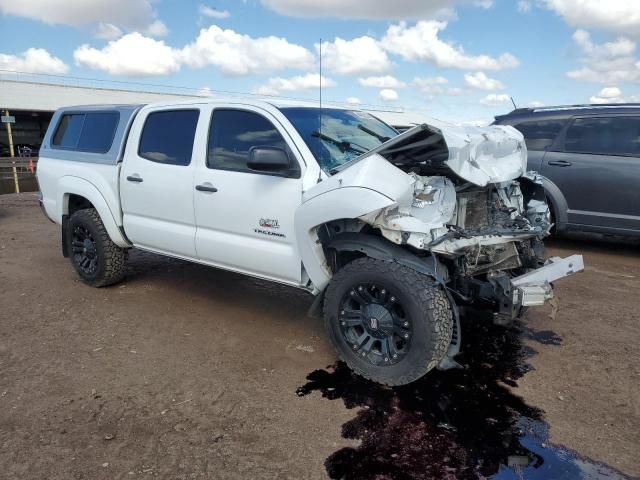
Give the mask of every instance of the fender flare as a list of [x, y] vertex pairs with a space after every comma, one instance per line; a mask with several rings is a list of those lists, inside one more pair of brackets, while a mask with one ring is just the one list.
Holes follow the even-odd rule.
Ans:
[[551, 208], [553, 212], [556, 223], [556, 230], [561, 231], [565, 229], [568, 222], [568, 205], [567, 200], [558, 186], [546, 177], [542, 177], [544, 190], [551, 203]]
[[105, 199], [96, 186], [85, 179], [73, 176], [64, 176], [59, 179], [58, 184], [58, 195], [57, 204], [59, 207], [58, 218], [62, 219], [64, 216], [69, 214], [69, 196], [73, 194], [81, 196], [87, 199], [96, 209], [112, 241], [121, 248], [126, 248], [131, 247], [131, 244], [126, 238], [118, 226], [114, 216]]
[[444, 266], [442, 266], [435, 256], [431, 255], [425, 258], [421, 258], [417, 256], [397, 245], [383, 238], [359, 233], [342, 233], [334, 237], [326, 246], [327, 249], [334, 249], [339, 252], [359, 252], [369, 257], [379, 260], [398, 263], [411, 269], [419, 273], [432, 277], [435, 281], [444, 285], [449, 280], [448, 271]]
[[363, 187], [342, 187], [319, 194], [304, 202], [296, 211], [294, 220], [296, 239], [299, 254], [305, 271], [309, 278], [314, 295], [322, 292], [330, 281], [332, 274], [326, 260], [324, 251], [317, 234], [317, 227], [331, 221], [342, 219], [355, 219], [395, 204], [390, 198], [374, 190]]

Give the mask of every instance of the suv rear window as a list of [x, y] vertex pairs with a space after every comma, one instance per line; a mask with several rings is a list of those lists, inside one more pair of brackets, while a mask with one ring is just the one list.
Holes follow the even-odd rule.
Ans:
[[554, 141], [566, 123], [566, 120], [559, 119], [555, 120], [540, 120], [523, 122], [513, 126], [517, 129], [524, 135], [526, 144], [528, 150], [537, 151], [542, 151], [549, 147]]
[[567, 131], [564, 142], [563, 152], [614, 155], [640, 155], [640, 117], [617, 116], [619, 117], [600, 117], [578, 118], [574, 120]]
[[119, 120], [119, 112], [85, 112], [83, 113], [73, 113], [63, 114], [58, 125], [51, 144], [55, 147], [73, 150], [90, 152], [105, 153], [111, 149], [115, 133]]
[[160, 163], [184, 166], [190, 165], [196, 129], [199, 116], [199, 110], [168, 110], [150, 113], [146, 118], [139, 145], [139, 156], [148, 160]]

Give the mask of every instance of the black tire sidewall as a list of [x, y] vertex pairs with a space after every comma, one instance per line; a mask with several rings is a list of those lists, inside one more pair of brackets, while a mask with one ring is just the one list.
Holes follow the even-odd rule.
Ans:
[[[100, 230], [101, 225], [97, 225], [91, 210], [79, 210], [72, 215], [69, 220], [67, 239], [66, 240], [71, 262], [77, 272], [83, 280], [90, 284], [93, 284], [101, 281], [105, 274], [106, 268], [106, 263], [105, 246], [103, 243], [103, 237]], [[88, 274], [81, 269], [75, 260], [72, 248], [73, 230], [79, 226], [85, 228], [90, 232], [95, 242], [97, 257], [98, 257], [97, 268], [93, 275]]]
[[[418, 366], [426, 366], [433, 363], [436, 346], [436, 340], [432, 332], [433, 314], [431, 307], [412, 295], [407, 288], [407, 284], [385, 273], [383, 268], [379, 271], [367, 270], [351, 272], [347, 275], [336, 275], [333, 280], [325, 299], [325, 325], [331, 340], [341, 358], [358, 373], [368, 378], [372, 378], [383, 383], [394, 384]], [[387, 289], [397, 297], [399, 302], [412, 323], [413, 335], [407, 355], [395, 364], [377, 367], [362, 359], [346, 340], [341, 332], [338, 318], [342, 300], [355, 285], [373, 283]], [[440, 288], [433, 284], [433, 280], [422, 275], [425, 288]], [[383, 265], [388, 262], [376, 261]], [[415, 272], [411, 272], [415, 275], [420, 275]]]

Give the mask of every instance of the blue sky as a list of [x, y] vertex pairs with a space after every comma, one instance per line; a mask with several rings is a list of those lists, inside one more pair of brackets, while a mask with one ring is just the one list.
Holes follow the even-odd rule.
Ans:
[[191, 1], [181, 0], [0, 0], [0, 19], [3, 35], [0, 44], [0, 69], [182, 86], [303, 98], [317, 97], [319, 38], [323, 38], [324, 94], [326, 99], [418, 109], [436, 117], [457, 122], [483, 121], [511, 109], [511, 95], [520, 106], [594, 102], [640, 101], [640, 61], [636, 46], [640, 32], [640, 0], [244, 0]]

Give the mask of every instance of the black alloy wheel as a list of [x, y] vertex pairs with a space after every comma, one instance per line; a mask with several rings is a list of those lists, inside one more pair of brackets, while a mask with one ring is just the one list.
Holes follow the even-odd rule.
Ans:
[[389, 366], [401, 361], [409, 351], [413, 335], [411, 322], [396, 295], [383, 285], [374, 283], [355, 284], [344, 296], [341, 302], [339, 319], [341, 333], [345, 341], [365, 360], [374, 366]]
[[96, 242], [90, 231], [85, 226], [75, 226], [72, 232], [72, 237], [71, 241], [72, 251], [71, 251], [73, 260], [79, 270], [86, 275], [93, 276], [98, 268], [98, 263], [99, 259]]

